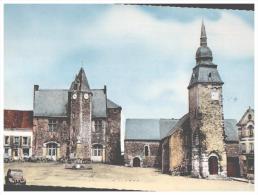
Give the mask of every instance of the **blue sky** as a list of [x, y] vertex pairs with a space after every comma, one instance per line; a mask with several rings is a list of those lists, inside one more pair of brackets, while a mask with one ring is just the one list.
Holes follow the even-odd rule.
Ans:
[[249, 106], [254, 107], [254, 17], [253, 12], [243, 11], [181, 8], [145, 6], [104, 5], [5, 5], [4, 39], [5, 43], [4, 84], [4, 108], [9, 109], [32, 109], [33, 101], [33, 85], [38, 84], [40, 88], [67, 89], [82, 65], [84, 68], [91, 88], [102, 88], [106, 83], [108, 91], [108, 97], [123, 107], [124, 118], [179, 118], [188, 111], [188, 98], [187, 87], [190, 80], [192, 69], [195, 65], [195, 53], [199, 45], [200, 32], [202, 18], [205, 23], [208, 39], [208, 45], [213, 52], [213, 62], [218, 65], [218, 69], [223, 81], [224, 112], [225, 118], [233, 118], [239, 120], [241, 116]]

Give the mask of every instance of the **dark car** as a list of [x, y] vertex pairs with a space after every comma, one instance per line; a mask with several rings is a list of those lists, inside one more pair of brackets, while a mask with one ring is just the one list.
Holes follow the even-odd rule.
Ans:
[[20, 169], [8, 169], [7, 174], [5, 178], [5, 181], [6, 185], [26, 185], [26, 181], [24, 177], [23, 176], [23, 171]]

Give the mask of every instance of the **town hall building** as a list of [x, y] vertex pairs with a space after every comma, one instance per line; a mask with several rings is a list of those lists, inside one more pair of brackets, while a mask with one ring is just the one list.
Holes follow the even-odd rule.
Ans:
[[120, 137], [121, 121], [121, 107], [112, 101], [107, 96], [107, 89], [105, 85], [103, 89], [91, 89], [88, 82], [84, 69], [82, 67], [76, 76], [69, 89], [40, 89], [38, 85], [34, 85], [33, 112], [33, 136], [32, 147], [33, 155], [54, 160], [61, 158], [67, 158], [82, 159], [94, 162], [100, 162], [114, 164], [120, 163], [121, 159]]
[[238, 134], [237, 121], [233, 119], [224, 119], [223, 106], [222, 88], [224, 84], [217, 69], [217, 65], [213, 63], [213, 57], [211, 49], [207, 45], [207, 38], [204, 24], [202, 24], [201, 30], [200, 45], [196, 53], [196, 64], [193, 70], [188, 88], [189, 110], [182, 118], [178, 119], [127, 119], [126, 124], [125, 141], [125, 162], [127, 166], [156, 167], [160, 167], [163, 173], [170, 173], [176, 175], [192, 175], [193, 177], [204, 178], [211, 177], [212, 175], [220, 177], [233, 176], [239, 176], [239, 139]]

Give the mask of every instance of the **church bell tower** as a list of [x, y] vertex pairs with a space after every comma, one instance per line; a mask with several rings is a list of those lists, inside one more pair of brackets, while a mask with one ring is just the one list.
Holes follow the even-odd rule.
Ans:
[[71, 85], [68, 95], [69, 103], [68, 107], [70, 116], [70, 153], [74, 158], [85, 159], [90, 160], [91, 156], [91, 124], [92, 102], [92, 93], [89, 86], [86, 75], [83, 68], [81, 68], [78, 74], [75, 78]]
[[223, 84], [216, 65], [212, 63], [213, 58], [211, 49], [207, 45], [207, 38], [204, 23], [202, 23], [201, 31], [200, 46], [197, 50], [196, 55], [196, 65], [193, 70], [189, 86], [188, 85], [189, 101], [190, 124], [192, 131], [191, 138], [192, 136], [192, 177], [201, 177], [205, 178], [211, 175], [226, 176], [227, 172], [227, 163], [224, 138], [224, 122], [223, 109], [222, 88]]

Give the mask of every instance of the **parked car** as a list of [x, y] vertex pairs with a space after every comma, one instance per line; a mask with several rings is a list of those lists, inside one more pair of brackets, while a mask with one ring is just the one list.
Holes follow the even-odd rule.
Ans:
[[4, 162], [7, 163], [12, 161], [12, 157], [7, 154], [4, 154]]
[[20, 169], [8, 169], [7, 174], [5, 178], [5, 184], [8, 185], [26, 185], [26, 180], [23, 176], [23, 171]]
[[30, 161], [30, 157], [29, 154], [24, 154], [23, 159], [25, 162], [26, 162]]

